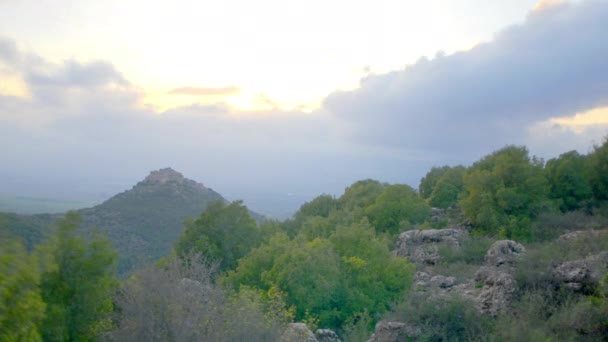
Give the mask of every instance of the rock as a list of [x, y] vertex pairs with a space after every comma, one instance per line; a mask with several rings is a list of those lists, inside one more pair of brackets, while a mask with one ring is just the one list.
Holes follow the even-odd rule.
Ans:
[[453, 287], [456, 283], [456, 278], [454, 277], [448, 277], [441, 275], [436, 275], [438, 276], [433, 276], [430, 280], [430, 285], [436, 287], [442, 288], [445, 289]]
[[368, 341], [369, 342], [395, 342], [406, 341], [418, 338], [422, 334], [422, 330], [418, 327], [404, 322], [390, 321], [381, 321], [376, 324], [374, 332]]
[[460, 246], [461, 241], [467, 236], [467, 232], [460, 229], [448, 228], [444, 229], [412, 230], [401, 233], [398, 238], [395, 249], [393, 252], [394, 255], [404, 257], [412, 262], [429, 265], [435, 265], [439, 259], [438, 250], [439, 244], [443, 243], [454, 246]]
[[436, 223], [442, 219], [446, 216], [446, 210], [444, 209], [433, 207], [430, 212], [431, 223]]
[[497, 267], [504, 265], [510, 266], [514, 265], [518, 257], [522, 255], [525, 251], [524, 246], [514, 241], [510, 240], [499, 240], [494, 243], [487, 252], [485, 256], [485, 260], [486, 266]]
[[568, 233], [564, 234], [558, 237], [557, 241], [562, 242], [563, 242], [580, 239], [581, 238], [592, 238], [600, 236], [602, 234], [604, 234], [608, 231], [604, 230], [577, 230], [579, 231], [575, 231]]
[[316, 339], [320, 342], [341, 342], [341, 341], [338, 336], [333, 330], [327, 329], [318, 329], [315, 333], [315, 335]]
[[305, 323], [289, 323], [285, 331], [281, 337], [280, 341], [285, 342], [318, 342], [314, 335], [308, 328]]
[[517, 261], [525, 252], [523, 245], [511, 240], [498, 240], [490, 247], [485, 256], [485, 265], [478, 270], [475, 275], [475, 288], [481, 287], [479, 292], [474, 298], [481, 312], [494, 316], [505, 310], [510, 306], [516, 287], [516, 282], [514, 277], [515, 265]]
[[605, 272], [608, 267], [608, 252], [601, 252], [601, 253], [579, 260], [564, 262], [553, 269], [552, 274], [557, 283], [569, 288], [576, 290], [584, 290], [586, 287], [598, 285], [601, 275]]
[[488, 314], [494, 317], [509, 307], [516, 289], [516, 282], [513, 275], [513, 272], [486, 266], [482, 266], [475, 275], [475, 281], [478, 286], [481, 285], [481, 289], [475, 299], [477, 305], [481, 312]]

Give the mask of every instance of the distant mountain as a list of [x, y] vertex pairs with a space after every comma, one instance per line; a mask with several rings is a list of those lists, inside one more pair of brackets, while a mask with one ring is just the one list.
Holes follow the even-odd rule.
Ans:
[[[119, 253], [119, 273], [125, 274], [134, 268], [157, 259], [169, 253], [174, 243], [182, 233], [184, 219], [188, 217], [195, 218], [205, 209], [209, 202], [216, 200], [226, 201], [220, 194], [198, 182], [186, 178], [180, 173], [170, 168], [164, 168], [150, 173], [144, 180], [138, 183], [131, 189], [118, 194], [99, 205], [77, 211], [83, 219], [83, 227], [95, 227], [106, 233]], [[0, 231], [7, 230], [13, 235], [19, 235], [31, 246], [44, 236], [38, 230], [50, 227], [59, 215], [28, 215], [1, 214], [0, 219]], [[256, 220], [262, 219], [260, 215], [251, 213]]]

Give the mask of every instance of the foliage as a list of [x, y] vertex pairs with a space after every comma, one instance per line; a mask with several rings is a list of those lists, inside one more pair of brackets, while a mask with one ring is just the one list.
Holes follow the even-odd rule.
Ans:
[[592, 196], [592, 190], [585, 175], [586, 158], [575, 151], [570, 151], [559, 156], [558, 158], [549, 160], [546, 164], [545, 169], [545, 173], [549, 183], [550, 189], [550, 197], [556, 201], [561, 211], [563, 212], [580, 209], [587, 205]]
[[19, 240], [28, 251], [32, 251], [34, 247], [42, 242], [51, 235], [53, 222], [58, 218], [58, 216], [49, 214], [25, 215], [21, 215], [12, 213], [0, 213], [0, 235], [4, 235], [8, 238]]
[[438, 252], [441, 257], [441, 263], [453, 263], [462, 261], [468, 264], [481, 265], [484, 261], [485, 254], [494, 241], [493, 239], [481, 236], [473, 236], [463, 240], [459, 246], [445, 245], [440, 246]]
[[536, 217], [544, 206], [547, 198], [547, 182], [543, 174], [542, 161], [529, 157], [527, 149], [523, 147], [508, 146], [485, 157], [471, 166], [467, 171], [464, 178], [464, 192], [459, 203], [466, 217], [481, 230], [493, 233], [499, 233], [508, 238], [527, 239], [527, 229], [532, 219]]
[[[275, 286], [286, 294], [286, 302], [296, 308], [296, 320], [317, 317], [320, 326], [339, 329], [350, 319], [366, 310], [373, 314], [385, 311], [390, 303], [404, 292], [411, 282], [414, 267], [404, 259], [392, 256], [385, 242], [377, 237], [374, 230], [364, 219], [361, 223], [347, 225], [339, 225], [326, 237], [313, 237], [304, 230], [291, 241], [286, 234], [278, 234], [272, 237], [269, 242], [254, 249], [245, 258], [241, 259], [235, 271], [229, 273], [222, 281], [225, 285], [234, 287], [249, 286], [265, 290]], [[329, 220], [318, 217], [313, 221]]]
[[403, 222], [408, 222], [412, 224], [421, 223], [425, 221], [430, 213], [430, 208], [416, 193], [410, 186], [397, 184], [385, 187], [384, 191], [378, 196], [373, 204], [366, 208], [365, 212], [371, 222], [378, 232], [387, 232], [391, 234], [395, 234], [399, 233], [399, 229]]
[[462, 166], [448, 167], [450, 166], [445, 166], [441, 167], [433, 167], [421, 180], [419, 187], [419, 193], [422, 198], [427, 200], [427, 201], [431, 206], [441, 208], [447, 208], [456, 204], [459, 195], [462, 191], [463, 187], [463, 178], [466, 169]]
[[161, 267], [149, 267], [133, 276], [121, 289], [115, 299], [118, 308], [117, 315], [118, 326], [110, 336], [117, 341], [266, 341], [277, 340], [286, 323], [290, 322], [294, 311], [286, 306], [283, 299], [284, 295], [274, 287], [265, 292], [245, 287], [237, 293], [227, 293], [212, 282], [217, 267], [217, 263], [210, 263], [198, 255], [187, 255], [185, 259], [171, 258]]
[[78, 235], [76, 230], [80, 223], [80, 217], [74, 212], [70, 212], [55, 225], [56, 234], [43, 249], [44, 257], [50, 260], [50, 266], [42, 273], [40, 285], [42, 297], [46, 305], [46, 313], [42, 328], [42, 334], [45, 340], [85, 341], [94, 339], [98, 335], [111, 327], [110, 314], [112, 310], [111, 296], [117, 284], [115, 277], [115, 265], [117, 257], [108, 240], [96, 234], [92, 235], [88, 241]]
[[251, 248], [258, 244], [260, 237], [256, 223], [251, 217], [246, 207], [239, 200], [228, 204], [222, 201], [215, 201], [210, 203], [197, 220], [188, 222], [182, 235], [176, 245], [176, 253], [180, 256], [201, 253], [210, 259], [220, 261], [219, 270], [223, 271], [235, 268], [238, 260], [249, 252]]
[[42, 300], [39, 289], [40, 278], [35, 257], [27, 254], [21, 245], [17, 242], [6, 240], [0, 243], [0, 341], [40, 341], [39, 328], [44, 317], [45, 305]]
[[594, 198], [599, 201], [604, 201], [608, 200], [608, 135], [604, 140], [603, 144], [599, 146], [594, 146], [594, 150], [588, 157], [589, 160], [588, 165], [587, 174], [593, 193]]
[[317, 216], [322, 217], [328, 217], [331, 211], [336, 210], [338, 205], [338, 201], [331, 195], [323, 194], [310, 201], [303, 204], [295, 215], [296, 219], [300, 221], [304, 219], [304, 218]]
[[352, 212], [353, 216], [356, 220], [360, 220], [365, 214], [365, 208], [373, 204], [378, 196], [382, 193], [384, 189], [387, 185], [371, 179], [367, 179], [365, 180], [357, 181], [347, 188], [345, 190], [343, 195], [339, 197], [338, 201], [341, 209], [348, 212]]
[[412, 325], [421, 328], [423, 334], [418, 339], [422, 341], [483, 341], [486, 335], [492, 328], [492, 324], [491, 319], [480, 313], [475, 307], [473, 303], [457, 296], [445, 297], [428, 297], [419, 295], [415, 295], [407, 298], [393, 309], [387, 316], [391, 319], [407, 322]]

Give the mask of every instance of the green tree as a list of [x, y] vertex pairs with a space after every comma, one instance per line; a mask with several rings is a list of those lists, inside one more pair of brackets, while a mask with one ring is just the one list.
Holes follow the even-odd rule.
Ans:
[[603, 144], [599, 146], [594, 146], [594, 150], [588, 157], [589, 159], [587, 172], [590, 184], [592, 188], [594, 198], [597, 200], [602, 201], [608, 200], [608, 137], [606, 137]]
[[46, 315], [43, 323], [42, 332], [44, 340], [61, 341], [88, 341], [92, 340], [101, 333], [110, 329], [111, 325], [110, 315], [112, 311], [112, 304], [111, 297], [118, 283], [115, 277], [115, 270], [117, 255], [106, 238], [94, 233], [88, 241], [79, 235], [77, 230], [80, 224], [80, 217], [74, 212], [70, 212], [55, 225], [56, 234], [44, 248], [45, 255], [50, 261], [50, 266], [41, 274], [41, 289], [42, 297], [46, 305]]
[[376, 199], [374, 203], [366, 208], [365, 212], [378, 232], [387, 232], [391, 234], [396, 234], [404, 224], [414, 224], [424, 222], [430, 213], [430, 207], [417, 194], [410, 186], [398, 184], [387, 186], [384, 190]]
[[449, 166], [443, 166], [441, 167], [432, 167], [430, 171], [421, 179], [419, 186], [419, 193], [422, 198], [426, 199], [430, 198], [432, 193], [436, 186], [439, 181], [443, 176], [450, 168]]
[[466, 169], [462, 166], [457, 166], [452, 168], [447, 168], [435, 185], [428, 199], [428, 202], [431, 206], [441, 208], [447, 208], [456, 204], [458, 199], [458, 197], [463, 190], [463, 180]]
[[8, 240], [0, 243], [0, 341], [41, 341], [39, 329], [43, 319], [45, 306], [39, 291], [39, 273], [35, 258], [27, 254], [19, 243]]
[[240, 200], [228, 204], [222, 201], [213, 201], [207, 207], [195, 221], [187, 222], [185, 230], [176, 245], [176, 251], [179, 256], [201, 253], [212, 260], [220, 261], [220, 272], [236, 268], [237, 260], [245, 255], [259, 243], [260, 237], [258, 227], [246, 208]]
[[302, 220], [308, 217], [320, 216], [321, 217], [328, 217], [331, 211], [337, 210], [338, 202], [332, 195], [323, 194], [310, 201], [303, 204], [295, 215], [296, 219]]
[[383, 191], [386, 186], [387, 185], [371, 179], [364, 180], [358, 181], [346, 188], [344, 194], [338, 199], [341, 209], [348, 211], [361, 211], [365, 208], [374, 203], [376, 199]]
[[483, 158], [471, 166], [467, 171], [464, 178], [464, 192], [459, 204], [467, 218], [471, 220], [477, 227], [483, 230], [496, 233], [500, 231], [508, 237], [525, 237], [530, 220], [540, 212], [546, 202], [548, 194], [548, 185], [543, 173], [543, 164], [541, 160], [529, 157], [527, 149], [523, 147], [507, 146]]
[[549, 160], [546, 164], [545, 169], [545, 174], [548, 180], [550, 188], [550, 195], [552, 199], [556, 200], [558, 205], [563, 212], [579, 209], [585, 206], [592, 197], [592, 190], [585, 175], [586, 158], [575, 151], [571, 151], [560, 155], [558, 158]]

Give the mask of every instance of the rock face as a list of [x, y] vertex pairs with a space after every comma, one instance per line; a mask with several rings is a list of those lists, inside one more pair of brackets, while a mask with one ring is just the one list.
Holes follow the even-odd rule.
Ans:
[[341, 342], [341, 341], [338, 336], [333, 330], [327, 329], [318, 329], [315, 333], [315, 335], [316, 339], [320, 342]]
[[601, 274], [608, 269], [608, 252], [604, 252], [579, 260], [565, 262], [557, 266], [552, 272], [553, 277], [557, 283], [569, 288], [579, 291], [584, 291], [586, 287], [597, 285], [600, 280]]
[[495, 242], [490, 248], [486, 254], [485, 259], [485, 265], [478, 270], [475, 276], [475, 288], [482, 287], [478, 295], [474, 298], [477, 303], [479, 309], [484, 313], [494, 316], [508, 308], [511, 302], [514, 293], [516, 289], [516, 282], [514, 278], [515, 265], [518, 258], [525, 252], [525, 248], [520, 244], [511, 240], [501, 240]]
[[367, 342], [397, 342], [414, 340], [422, 334], [422, 330], [418, 327], [404, 322], [390, 321], [381, 321], [376, 324], [373, 334]]
[[289, 323], [285, 331], [281, 337], [280, 342], [318, 342], [314, 335], [308, 328], [305, 323]]
[[446, 244], [454, 246], [460, 246], [462, 240], [468, 235], [465, 230], [453, 228], [445, 229], [412, 230], [401, 233], [398, 237], [395, 250], [393, 251], [394, 255], [404, 257], [414, 263], [429, 265], [435, 265], [439, 259], [438, 248], [440, 244]]

